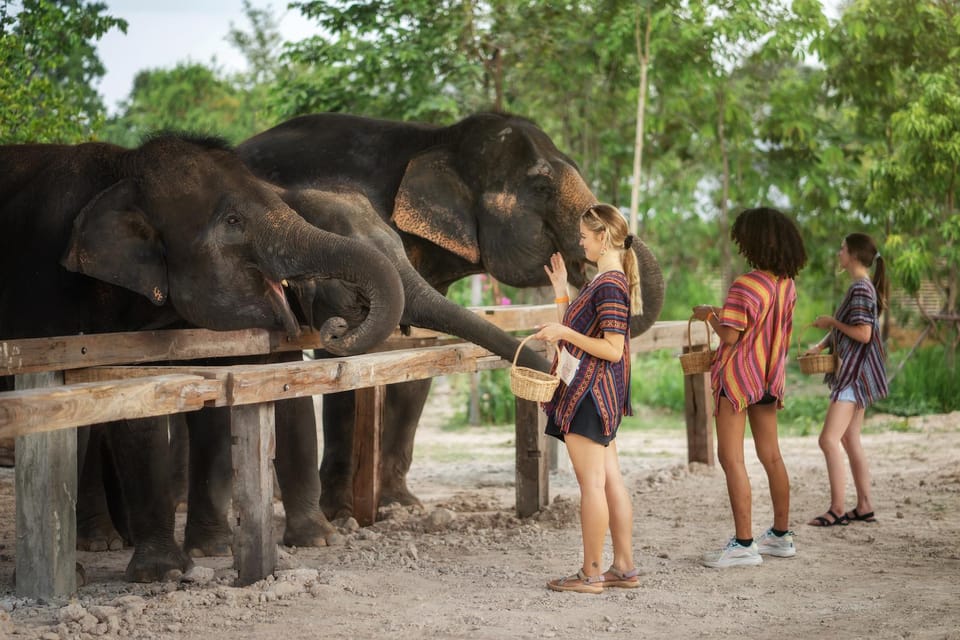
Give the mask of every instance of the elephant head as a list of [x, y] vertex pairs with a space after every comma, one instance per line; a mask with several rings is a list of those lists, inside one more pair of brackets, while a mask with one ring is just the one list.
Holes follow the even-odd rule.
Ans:
[[[219, 330], [283, 326], [290, 335], [299, 333], [299, 322], [282, 285], [290, 283], [299, 294], [313, 292], [312, 282], [331, 278], [350, 283], [353, 307], [363, 309], [362, 320], [349, 329], [342, 318], [330, 318], [319, 328], [327, 350], [343, 355], [367, 351], [387, 337], [397, 326], [404, 305], [399, 273], [381, 253], [358, 242], [311, 226], [284, 203], [276, 189], [254, 177], [231, 150], [216, 141], [162, 135], [122, 154], [120, 178], [86, 204], [75, 219], [71, 239], [61, 262], [66, 268], [140, 293], [159, 306], [169, 301], [181, 317], [194, 325]], [[307, 323], [312, 324], [313, 299], [297, 301]]]
[[[435, 245], [457, 258], [454, 262], [420, 259], [425, 251], [414, 249], [410, 258], [425, 278], [440, 289], [467, 273], [487, 272], [503, 283], [518, 287], [549, 285], [543, 267], [557, 250], [565, 257], [570, 284], [579, 288], [587, 281], [587, 263], [579, 242], [579, 216], [597, 201], [573, 161], [557, 149], [548, 136], [528, 119], [499, 114], [480, 114], [466, 119], [444, 131], [440, 143], [425, 149], [411, 158], [404, 171], [392, 213], [392, 222], [404, 233]], [[631, 334], [637, 336], [654, 324], [663, 306], [664, 284], [659, 264], [642, 240], [632, 244], [640, 265], [643, 312], [631, 319]]]

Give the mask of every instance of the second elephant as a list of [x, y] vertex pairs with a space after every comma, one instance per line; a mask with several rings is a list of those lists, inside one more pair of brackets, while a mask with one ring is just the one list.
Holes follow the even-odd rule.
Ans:
[[[450, 284], [465, 276], [486, 272], [508, 285], [519, 287], [548, 285], [543, 266], [555, 251], [564, 255], [571, 286], [580, 287], [587, 281], [587, 263], [578, 243], [579, 214], [597, 201], [572, 160], [559, 150], [542, 130], [526, 118], [496, 113], [481, 113], [447, 127], [373, 119], [343, 114], [318, 114], [294, 118], [239, 144], [237, 151], [253, 172], [273, 183], [297, 190], [306, 188], [361, 197], [400, 240], [400, 245], [388, 243], [389, 251], [403, 252], [422, 280], [442, 295]], [[382, 503], [398, 501], [407, 505], [418, 501], [405, 484], [412, 457], [415, 430], [429, 389], [429, 380], [388, 388], [382, 452]], [[350, 515], [353, 393], [324, 397], [324, 453], [321, 467], [322, 505], [329, 518]], [[641, 271], [644, 313], [631, 318], [631, 335], [638, 336], [655, 322], [663, 305], [663, 279], [658, 263], [642, 241], [634, 243]], [[439, 328], [476, 342], [509, 359], [517, 347], [517, 340], [495, 329], [503, 338], [495, 349], [465, 333], [464, 327], [456, 324]], [[418, 311], [408, 299], [403, 322], [416, 323], [410, 316]], [[309, 218], [301, 206], [292, 206]]]

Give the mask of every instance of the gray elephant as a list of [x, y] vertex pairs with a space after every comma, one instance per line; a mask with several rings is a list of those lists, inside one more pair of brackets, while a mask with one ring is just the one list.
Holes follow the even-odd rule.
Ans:
[[[379, 251], [309, 225], [284, 203], [276, 189], [255, 178], [232, 151], [218, 140], [160, 135], [131, 150], [100, 143], [76, 145], [10, 145], [0, 147], [0, 339], [136, 330], [189, 325], [219, 330], [284, 327], [291, 334], [299, 333], [302, 322], [317, 325], [326, 344], [335, 352], [346, 354], [367, 351], [393, 332], [403, 308], [402, 288], [395, 268]], [[102, 432], [118, 477], [134, 552], [125, 572], [129, 581], [157, 581], [172, 569], [185, 570], [191, 562], [174, 540], [174, 508], [170, 492], [167, 435], [154, 419], [115, 423]], [[364, 318], [349, 328], [343, 319], [329, 318], [322, 325], [312, 320], [313, 299], [300, 299], [292, 305], [282, 284], [288, 282], [301, 293], [310, 291], [310, 280], [332, 278], [349, 282], [355, 295], [352, 316]]]
[[[446, 127], [388, 121], [341, 114], [316, 114], [291, 119], [238, 145], [237, 152], [254, 173], [273, 183], [294, 189], [310, 188], [361, 195], [401, 239], [402, 248], [388, 243], [389, 251], [404, 253], [422, 280], [442, 294], [452, 282], [472, 274], [486, 272], [511, 286], [524, 287], [548, 285], [543, 266], [556, 250], [563, 254], [572, 286], [579, 287], [586, 282], [587, 264], [578, 243], [578, 216], [596, 200], [572, 160], [558, 150], [548, 136], [530, 120], [505, 114], [483, 113]], [[382, 449], [382, 503], [397, 501], [407, 505], [418, 502], [405, 483], [411, 462], [415, 431], [429, 388], [429, 380], [388, 387]], [[321, 468], [322, 506], [329, 518], [351, 514], [353, 393], [325, 395], [323, 420], [324, 450]], [[642, 241], [634, 243], [642, 274], [643, 313], [631, 319], [632, 335], [637, 336], [655, 323], [663, 304], [663, 279], [658, 263]], [[428, 318], [438, 306], [434, 295], [422, 288], [423, 301], [408, 287], [404, 322], [426, 326], [427, 322], [408, 317], [415, 312]], [[488, 325], [481, 334], [469, 335], [459, 320], [440, 328], [487, 346], [491, 336], [503, 333]], [[505, 336], [494, 352], [511, 359], [518, 342]], [[310, 219], [298, 202], [291, 204]]]

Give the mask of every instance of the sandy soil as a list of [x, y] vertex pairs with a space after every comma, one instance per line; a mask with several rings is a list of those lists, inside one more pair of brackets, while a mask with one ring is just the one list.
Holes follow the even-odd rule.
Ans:
[[[783, 439], [782, 446], [792, 480], [793, 522], [799, 555], [791, 559], [766, 559], [761, 567], [718, 570], [702, 568], [699, 554], [725, 542], [733, 530], [721, 469], [687, 463], [684, 433], [658, 428], [657, 416], [650, 416], [648, 429], [622, 433], [618, 441], [635, 511], [635, 548], [643, 576], [640, 590], [609, 589], [600, 596], [550, 592], [545, 581], [574, 571], [580, 563], [577, 489], [568, 467], [551, 473], [551, 505], [537, 517], [520, 521], [514, 516], [513, 439], [511, 431], [484, 427], [448, 433], [437, 426], [449, 408], [435, 401], [420, 431], [410, 485], [424, 499], [424, 508], [390, 508], [375, 526], [359, 530], [345, 522], [346, 545], [319, 549], [281, 549], [281, 568], [275, 577], [245, 588], [234, 588], [230, 558], [202, 559], [185, 579], [147, 585], [124, 584], [121, 576], [130, 551], [78, 554], [90, 581], [71, 601], [42, 603], [16, 598], [13, 589], [14, 518], [13, 469], [0, 469], [0, 638], [203, 638], [207, 640], [329, 638], [548, 638], [571, 637], [692, 638], [775, 638], [846, 637], [960, 639], [960, 413], [910, 421], [910, 432], [885, 432], [865, 437], [874, 475], [878, 523], [819, 529], [803, 524], [828, 504], [825, 468], [815, 437]], [[764, 476], [751, 451], [747, 459], [753, 483], [755, 532], [758, 536], [772, 519]]]

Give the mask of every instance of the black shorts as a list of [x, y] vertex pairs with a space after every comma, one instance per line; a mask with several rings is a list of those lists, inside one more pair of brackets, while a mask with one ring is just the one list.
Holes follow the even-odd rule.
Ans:
[[[772, 395], [767, 391], [765, 391], [761, 399], [754, 403], [754, 405], [766, 405], [774, 403], [777, 401], [777, 397]], [[725, 390], [721, 385], [719, 396], [722, 397], [727, 397]]]
[[[592, 396], [588, 393], [583, 399], [573, 418], [568, 433], [579, 435], [585, 437], [604, 446], [608, 446], [610, 442], [615, 438], [617, 429], [613, 429], [611, 435], [603, 435], [603, 424]], [[545, 434], [564, 441], [564, 434], [552, 416], [549, 416]]]

